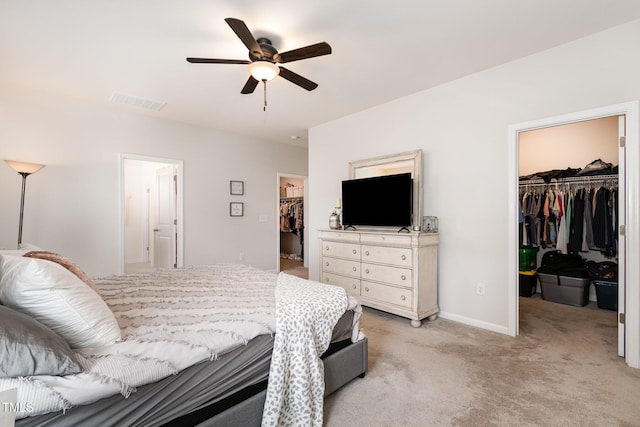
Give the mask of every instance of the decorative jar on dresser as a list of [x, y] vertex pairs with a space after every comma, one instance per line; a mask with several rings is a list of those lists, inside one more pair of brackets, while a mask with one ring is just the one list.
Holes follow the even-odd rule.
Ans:
[[435, 320], [438, 312], [437, 269], [437, 256], [439, 237], [437, 233], [410, 232], [406, 233], [375, 231], [320, 230], [319, 235], [321, 246], [321, 259], [320, 282], [340, 286], [356, 297], [362, 305], [378, 309], [411, 319], [411, 326], [420, 327], [422, 319]]

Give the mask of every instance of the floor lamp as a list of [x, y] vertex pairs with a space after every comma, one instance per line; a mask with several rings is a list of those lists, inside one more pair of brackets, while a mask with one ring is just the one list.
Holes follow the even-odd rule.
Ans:
[[24, 203], [26, 183], [26, 178], [31, 174], [36, 172], [45, 167], [45, 165], [39, 164], [8, 160], [5, 160], [6, 163], [20, 175], [22, 176], [22, 187], [20, 209], [19, 225], [18, 238], [18, 249], [22, 241], [23, 216], [24, 210]]

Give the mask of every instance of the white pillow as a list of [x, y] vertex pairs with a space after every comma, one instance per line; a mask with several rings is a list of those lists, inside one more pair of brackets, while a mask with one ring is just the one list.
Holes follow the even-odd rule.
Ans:
[[29, 315], [65, 338], [72, 348], [95, 347], [107, 346], [121, 339], [121, 331], [113, 313], [102, 299], [73, 273], [56, 263], [46, 260], [5, 255], [0, 255], [0, 303]]

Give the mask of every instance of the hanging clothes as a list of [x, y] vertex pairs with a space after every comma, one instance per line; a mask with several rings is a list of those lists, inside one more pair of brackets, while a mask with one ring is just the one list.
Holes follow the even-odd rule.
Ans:
[[565, 224], [566, 220], [566, 203], [565, 192], [561, 191], [558, 192], [556, 197], [559, 211], [557, 223], [557, 234], [556, 249], [562, 253], [567, 255], [567, 228]]
[[576, 253], [581, 252], [582, 246], [584, 223], [584, 193], [583, 189], [578, 189], [573, 198], [571, 226], [569, 234], [568, 251], [570, 253]]
[[293, 200], [281, 200], [280, 205], [280, 231], [287, 232], [298, 233], [298, 231], [303, 229], [303, 203], [302, 199], [297, 199]]
[[521, 245], [545, 248], [552, 247], [563, 253], [576, 253], [596, 250], [608, 257], [615, 257], [617, 253], [618, 204], [617, 177], [597, 181], [587, 178], [580, 180], [573, 179], [566, 183], [559, 182], [538, 184], [531, 184], [521, 181], [520, 187], [519, 240]]

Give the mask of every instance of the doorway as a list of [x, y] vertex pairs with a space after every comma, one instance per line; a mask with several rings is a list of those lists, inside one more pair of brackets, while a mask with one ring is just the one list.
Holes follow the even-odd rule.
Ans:
[[122, 243], [121, 272], [125, 274], [148, 272], [163, 268], [175, 268], [183, 265], [182, 209], [182, 161], [127, 154], [121, 154], [121, 201]]
[[[624, 116], [609, 116], [601, 118], [523, 131], [518, 134], [519, 199], [523, 216], [519, 231], [520, 245], [526, 252], [520, 261], [527, 265], [519, 269], [534, 268], [528, 271], [520, 271], [520, 280], [523, 284], [519, 296], [539, 300], [538, 304], [545, 304], [550, 311], [560, 303], [581, 307], [567, 312], [582, 316], [577, 310], [587, 311], [600, 310], [604, 305], [610, 310], [588, 316], [581, 323], [587, 322], [591, 327], [596, 327], [596, 319], [612, 328], [617, 328], [616, 314], [612, 309], [620, 304], [609, 295], [611, 302], [602, 295], [597, 299], [596, 287], [588, 277], [578, 277], [575, 271], [563, 279], [565, 287], [557, 288], [557, 276], [547, 275], [540, 263], [549, 252], [566, 254], [571, 253], [576, 262], [614, 263], [624, 272], [624, 244], [618, 245], [617, 234], [612, 231], [620, 214], [624, 214], [624, 196], [619, 204], [618, 165], [625, 162], [619, 144], [619, 138], [624, 135]], [[624, 289], [624, 276], [609, 278], [607, 291], [613, 287]], [[579, 225], [575, 225], [577, 218], [570, 218], [577, 208], [584, 209]], [[624, 356], [624, 336], [618, 340], [618, 355]], [[615, 211], [606, 209], [606, 202], [610, 202]], [[532, 303], [519, 297], [519, 304]], [[597, 195], [599, 203], [593, 203]]]
[[307, 176], [277, 173], [278, 192], [277, 223], [277, 250], [278, 258], [277, 262], [278, 270], [303, 278], [308, 278], [308, 268], [306, 258], [307, 249], [305, 243], [307, 237], [305, 211], [306, 186]]
[[627, 364], [636, 368], [640, 367], [640, 342], [638, 318], [640, 306], [640, 287], [638, 280], [640, 273], [637, 263], [624, 262], [628, 259], [638, 259], [640, 252], [638, 222], [640, 204], [638, 202], [639, 189], [637, 184], [640, 173], [640, 160], [638, 156], [638, 141], [639, 137], [638, 122], [639, 102], [633, 102], [515, 125], [509, 127], [509, 191], [508, 268], [509, 279], [508, 296], [508, 328], [511, 335], [519, 335], [518, 272], [518, 215], [519, 211], [518, 192], [518, 142], [520, 134], [527, 131], [612, 116], [621, 116], [621, 127], [619, 177], [619, 193], [624, 205], [620, 213], [619, 253], [622, 260], [619, 276], [623, 282], [619, 287], [619, 309], [621, 316], [618, 316], [619, 346]]

